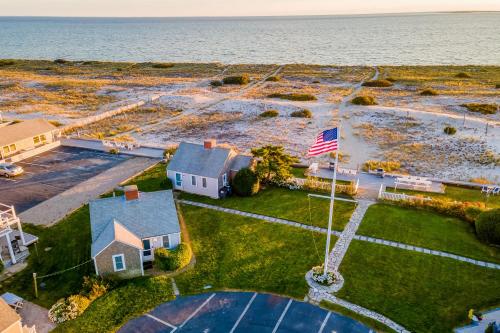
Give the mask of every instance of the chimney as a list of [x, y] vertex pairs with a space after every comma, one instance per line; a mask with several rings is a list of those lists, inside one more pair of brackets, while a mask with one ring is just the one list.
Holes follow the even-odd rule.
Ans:
[[125, 186], [124, 189], [125, 197], [126, 201], [130, 201], [139, 199], [139, 193], [138, 189], [136, 185], [127, 185], [129, 186]]
[[216, 147], [216, 140], [214, 139], [209, 139], [204, 141], [204, 148], [207, 149], [211, 149]]

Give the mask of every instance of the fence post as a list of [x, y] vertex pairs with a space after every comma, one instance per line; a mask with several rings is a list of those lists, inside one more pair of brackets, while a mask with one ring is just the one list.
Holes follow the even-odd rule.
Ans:
[[34, 290], [35, 294], [35, 298], [38, 298], [38, 294], [37, 279], [37, 273], [35, 272], [34, 271], [33, 276]]
[[380, 187], [378, 197], [378, 199], [380, 199], [382, 195], [383, 190], [383, 186], [385, 185], [381, 184]]

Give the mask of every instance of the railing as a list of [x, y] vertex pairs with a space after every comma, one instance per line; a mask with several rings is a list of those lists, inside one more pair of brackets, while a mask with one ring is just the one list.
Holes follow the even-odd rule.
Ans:
[[384, 184], [381, 184], [380, 191], [379, 189], [378, 199], [382, 200], [399, 201], [428, 201], [433, 199], [429, 198], [430, 197], [413, 196], [402, 193], [387, 192], [386, 193]]
[[0, 229], [7, 228], [11, 225], [17, 222], [18, 219], [13, 206], [10, 206], [0, 203]]

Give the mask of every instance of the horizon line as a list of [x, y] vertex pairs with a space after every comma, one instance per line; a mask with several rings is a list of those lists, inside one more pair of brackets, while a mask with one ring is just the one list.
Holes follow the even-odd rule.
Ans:
[[255, 18], [300, 17], [321, 17], [344, 16], [372, 16], [393, 15], [424, 14], [442, 14], [487, 13], [500, 13], [500, 10], [464, 10], [460, 11], [431, 11], [387, 12], [361, 13], [354, 13], [324, 14], [307, 14], [303, 15], [299, 14], [279, 15], [232, 15], [210, 16], [203, 15], [187, 16], [75, 16], [71, 15], [67, 16], [51, 15], [0, 15], [0, 18], [158, 18], [156, 19], [165, 18]]

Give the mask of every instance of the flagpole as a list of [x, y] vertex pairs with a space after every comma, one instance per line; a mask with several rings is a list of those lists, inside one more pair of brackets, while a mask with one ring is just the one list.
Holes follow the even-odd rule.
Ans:
[[341, 125], [339, 120], [339, 123], [337, 137], [337, 147], [335, 159], [334, 171], [332, 184], [331, 189], [330, 205], [329, 212], [329, 217], [327, 237], [325, 253], [324, 270], [324, 276], [326, 276], [328, 271], [329, 252], [330, 246], [331, 234], [333, 215], [334, 204], [335, 194], [336, 182], [338, 162], [340, 147], [340, 136]]

